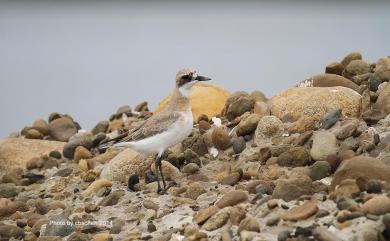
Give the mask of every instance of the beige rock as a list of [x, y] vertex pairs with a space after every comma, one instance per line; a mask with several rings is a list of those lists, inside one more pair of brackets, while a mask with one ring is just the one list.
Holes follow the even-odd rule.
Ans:
[[[230, 93], [223, 89], [215, 85], [207, 83], [198, 83], [192, 87], [191, 92], [189, 99], [190, 99], [190, 103], [194, 119], [197, 120], [203, 113], [210, 117], [213, 117], [220, 114]], [[167, 104], [172, 96], [167, 96], [160, 102], [158, 107], [156, 108], [155, 113], [157, 113], [163, 109]]]
[[54, 193], [61, 192], [67, 187], [68, 183], [68, 179], [67, 178], [63, 178], [59, 179], [52, 187], [51, 185], [50, 192]]
[[375, 70], [375, 74], [377, 74], [379, 78], [383, 81], [390, 81], [390, 58], [388, 57], [386, 58], [381, 58], [377, 61]]
[[92, 193], [96, 193], [100, 188], [105, 187], [110, 187], [114, 184], [109, 180], [105, 179], [99, 179], [97, 180], [96, 180], [88, 186], [88, 188], [82, 193], [85, 195], [91, 194]]
[[230, 209], [229, 208], [226, 208], [219, 210], [217, 213], [207, 220], [205, 224], [203, 225], [203, 229], [207, 230], [208, 231], [212, 231], [217, 229], [223, 226], [228, 220], [230, 215], [229, 212]]
[[72, 119], [71, 119], [67, 117], [61, 117], [59, 118], [54, 120], [49, 123], [50, 133], [50, 134], [55, 140], [60, 141], [66, 142], [68, 141], [70, 137], [77, 133], [77, 129]]
[[110, 234], [107, 232], [103, 232], [101, 233], [95, 234], [92, 239], [92, 241], [108, 241], [110, 238]]
[[7, 170], [13, 167], [19, 166], [24, 168], [27, 162], [33, 158], [38, 158], [44, 154], [48, 154], [52, 151], [57, 151], [62, 152], [63, 147], [65, 143], [61, 142], [42, 140], [38, 140], [19, 138], [8, 138], [0, 141], [0, 169]]
[[360, 60], [362, 59], [362, 55], [358, 52], [353, 52], [348, 54], [342, 59], [341, 64], [344, 64], [342, 65], [347, 66], [351, 61], [356, 60]]
[[101, 173], [101, 177], [110, 180], [120, 182], [127, 183], [128, 177], [131, 175], [135, 174], [139, 175], [143, 175], [145, 171], [149, 168], [150, 164], [153, 162], [152, 157], [148, 158], [143, 157], [135, 151], [129, 148], [127, 148], [121, 152], [112, 159], [104, 168]]
[[89, 169], [88, 163], [86, 159], [83, 159], [79, 160], [79, 166], [82, 171], [87, 172]]
[[369, 157], [363, 156], [358, 156], [350, 159], [344, 160], [340, 165], [334, 175], [331, 184], [331, 189], [334, 190], [336, 186], [340, 184], [343, 180], [348, 179], [356, 179], [359, 186], [364, 191], [364, 187], [367, 181], [371, 179], [377, 179], [385, 181], [390, 183], [390, 167], [386, 165], [381, 161], [377, 159]]
[[376, 196], [366, 202], [362, 205], [361, 209], [364, 213], [376, 215], [381, 215], [390, 212], [390, 200], [388, 197], [384, 196]]
[[326, 114], [328, 110], [339, 108], [342, 110], [342, 117], [359, 117], [361, 108], [361, 95], [352, 89], [338, 86], [339, 87], [309, 87], [305, 88], [299, 87], [288, 89], [278, 94], [271, 99], [269, 103], [271, 107], [271, 114], [283, 120], [287, 120], [291, 122], [296, 122], [294, 126], [291, 128], [293, 132], [303, 132], [314, 128], [316, 123]]
[[[181, 171], [169, 162], [167, 161], [162, 161], [161, 166], [162, 164], [162, 171], [165, 179], [168, 180], [174, 180], [180, 177], [181, 175]], [[156, 167], [154, 162], [151, 166], [151, 169], [154, 174], [156, 174]]]
[[197, 213], [195, 214], [193, 218], [194, 222], [198, 224], [198, 225], [203, 223], [209, 219], [212, 216], [217, 213], [220, 209], [216, 206], [215, 207], [214, 205], [207, 208], [201, 210]]
[[301, 206], [295, 207], [289, 210], [282, 214], [281, 218], [286, 221], [294, 221], [303, 220], [308, 218], [314, 215], [318, 210], [317, 201], [313, 200], [309, 200], [311, 201], [305, 201]]
[[239, 190], [234, 190], [225, 194], [221, 199], [216, 202], [216, 206], [217, 206], [220, 208], [228, 207], [229, 206], [233, 206], [239, 203], [244, 202], [248, 200], [248, 196], [247, 192]]
[[74, 159], [76, 162], [80, 160], [81, 159], [88, 159], [92, 158], [92, 155], [90, 151], [83, 146], [79, 146], [75, 149], [74, 158]]
[[349, 198], [353, 198], [357, 197], [360, 193], [360, 189], [358, 185], [357, 184], [355, 179], [346, 179], [342, 181], [341, 182], [335, 189], [335, 195], [339, 198], [344, 197]]
[[365, 74], [370, 72], [370, 67], [368, 63], [362, 60], [353, 60], [348, 64], [344, 70], [343, 75], [348, 78], [352, 78], [353, 76]]
[[148, 209], [152, 209], [156, 211], [158, 211], [159, 207], [160, 206], [151, 200], [150, 199], [146, 199], [145, 201], [144, 199], [143, 206]]
[[261, 144], [263, 141], [265, 139], [280, 135], [282, 135], [284, 128], [283, 124], [281, 120], [274, 116], [263, 116], [259, 121], [256, 129], [255, 132], [254, 142], [257, 144]]
[[375, 104], [375, 107], [383, 113], [388, 114], [390, 114], [390, 84], [387, 84], [386, 86], [381, 92]]
[[336, 136], [331, 132], [325, 131], [321, 131], [316, 133], [315, 133], [313, 137], [313, 143], [312, 147], [310, 151], [310, 154], [313, 159], [317, 161], [326, 161], [328, 156], [335, 156], [340, 148], [337, 145], [337, 141]]
[[202, 194], [206, 192], [205, 188], [199, 183], [197, 182], [193, 183], [191, 183], [187, 188], [185, 197], [195, 200]]
[[254, 105], [254, 107], [253, 111], [256, 115], [257, 114], [262, 117], [268, 115], [270, 115], [270, 108], [268, 104], [264, 102], [260, 101], [256, 101]]
[[35, 120], [32, 126], [33, 129], [35, 129], [41, 133], [45, 136], [49, 134], [50, 131], [48, 123], [44, 120], [42, 119], [39, 119]]
[[240, 136], [244, 136], [253, 132], [254, 132], [257, 127], [258, 123], [260, 120], [262, 116], [257, 114], [250, 114], [245, 118], [241, 120], [237, 127], [236, 133]]
[[313, 187], [312, 186], [312, 181], [310, 177], [306, 175], [301, 175], [298, 174], [290, 176], [288, 179], [278, 179], [274, 190], [272, 194], [272, 198], [276, 199], [280, 198], [286, 201], [290, 201], [298, 198], [303, 195], [310, 195], [312, 192]]
[[342, 76], [334, 74], [320, 74], [314, 76], [310, 78], [313, 82], [311, 87], [331, 87], [340, 86], [344, 87], [349, 88], [356, 91], [357, 92], [359, 92], [359, 86], [350, 80]]
[[254, 217], [248, 216], [246, 218], [241, 221], [238, 229], [238, 233], [240, 233], [245, 230], [248, 231], [256, 232], [260, 232], [260, 226], [256, 219]]

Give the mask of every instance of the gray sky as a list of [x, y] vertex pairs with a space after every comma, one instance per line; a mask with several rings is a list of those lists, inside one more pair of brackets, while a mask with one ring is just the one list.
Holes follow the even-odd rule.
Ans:
[[165, 3], [105, 2], [52, 1], [42, 2], [4, 2], [0, 3], [0, 117], [0, 137], [4, 137], [13, 131], [17, 131], [30, 124], [37, 118], [47, 118], [50, 112], [70, 113], [85, 129], [90, 129], [99, 121], [107, 118], [120, 106], [126, 104], [133, 106], [146, 99], [152, 108], [174, 88], [174, 75], [180, 67], [194, 67], [201, 73], [213, 78], [212, 82], [231, 91], [244, 90], [248, 91], [261, 90], [269, 96], [295, 84], [299, 80], [324, 71], [325, 65], [333, 61], [340, 60], [347, 52], [360, 51], [367, 60], [371, 61], [390, 54], [390, 16], [388, 12], [390, 4], [383, 2], [355, 3], [351, 1], [320, 3], [288, 1], [284, 2], [196, 3], [183, 3], [175, 2]]

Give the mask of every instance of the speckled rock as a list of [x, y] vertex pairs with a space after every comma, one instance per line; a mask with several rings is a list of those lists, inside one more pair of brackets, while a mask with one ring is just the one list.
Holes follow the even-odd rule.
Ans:
[[263, 139], [269, 138], [275, 136], [282, 135], [284, 130], [284, 128], [283, 124], [281, 120], [274, 116], [263, 116], [258, 123], [255, 133], [254, 141], [256, 144], [260, 144], [265, 140]]
[[229, 212], [229, 208], [225, 208], [220, 210], [210, 218], [209, 218], [203, 226], [203, 230], [204, 229], [208, 231], [212, 231], [217, 229], [223, 226], [228, 220], [230, 215]]
[[[162, 161], [162, 171], [165, 179], [168, 180], [176, 180], [179, 176], [180, 178], [181, 174], [180, 170], [169, 162], [165, 161]], [[151, 169], [154, 174], [156, 174], [156, 167], [154, 161], [151, 166]], [[141, 175], [142, 171], [138, 174]]]
[[383, 113], [387, 115], [388, 114], [390, 114], [390, 84], [387, 84], [385, 88], [381, 91], [375, 104], [375, 107]]
[[197, 182], [195, 182], [188, 185], [185, 196], [194, 200], [195, 200], [202, 194], [206, 192], [205, 188], [199, 183]]
[[248, 216], [240, 222], [238, 229], [238, 233], [240, 233], [245, 230], [248, 231], [256, 232], [260, 232], [260, 226], [258, 222], [254, 217]]
[[199, 212], [195, 214], [193, 218], [194, 222], [198, 224], [202, 224], [206, 221], [212, 216], [218, 212], [221, 209], [214, 205], [209, 207], [199, 211]]
[[151, 157], [146, 159], [139, 154], [135, 151], [129, 148], [127, 148], [121, 152], [112, 159], [104, 168], [101, 173], [101, 177], [114, 181], [123, 182], [121, 183], [126, 183], [129, 176], [133, 174], [143, 175], [144, 172], [148, 169], [150, 165], [153, 161]]
[[292, 132], [303, 132], [315, 128], [315, 123], [319, 121], [327, 112], [329, 110], [339, 108], [342, 110], [342, 117], [357, 117], [360, 115], [361, 103], [361, 95], [351, 89], [337, 86], [339, 87], [332, 87], [290, 88], [278, 94], [271, 99], [269, 104], [271, 105], [271, 113], [281, 119], [296, 123], [291, 129]]
[[254, 105], [253, 111], [256, 115], [257, 114], [262, 117], [268, 115], [270, 115], [270, 108], [268, 104], [262, 101], [256, 101]]

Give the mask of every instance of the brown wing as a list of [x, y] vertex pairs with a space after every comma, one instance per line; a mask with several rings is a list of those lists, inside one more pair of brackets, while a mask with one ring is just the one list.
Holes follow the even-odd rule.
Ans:
[[178, 112], [166, 112], [162, 111], [146, 120], [143, 124], [111, 140], [108, 140], [101, 144], [99, 147], [100, 150], [104, 150], [116, 143], [124, 142], [128, 142], [141, 140], [160, 133], [164, 131], [172, 125], [176, 121], [183, 116]]

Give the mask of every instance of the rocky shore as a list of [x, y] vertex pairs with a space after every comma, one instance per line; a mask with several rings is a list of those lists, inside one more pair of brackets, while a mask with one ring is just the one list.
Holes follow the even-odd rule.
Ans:
[[[170, 187], [164, 195], [158, 195], [153, 157], [145, 157], [130, 149], [111, 148], [100, 154], [97, 147], [102, 141], [116, 136], [141, 124], [153, 114], [145, 101], [134, 107], [122, 106], [106, 120], [98, 122], [92, 130], [84, 130], [69, 114], [53, 113], [47, 119], [40, 119], [0, 142], [0, 240], [66, 240], [70, 241], [141, 240], [193, 241], [198, 240], [228, 240], [302, 241], [309, 240], [332, 241], [379, 241], [390, 240], [390, 83], [390, 57], [381, 58], [371, 63], [363, 60], [361, 53], [350, 53], [338, 62], [327, 65], [324, 73], [297, 82], [297, 86], [285, 90], [269, 99], [261, 91], [229, 93], [221, 88], [210, 84], [196, 85], [190, 100], [195, 120], [192, 134], [182, 142], [166, 151], [163, 156], [162, 168]], [[154, 112], [158, 112], [170, 97], [168, 96]]]

